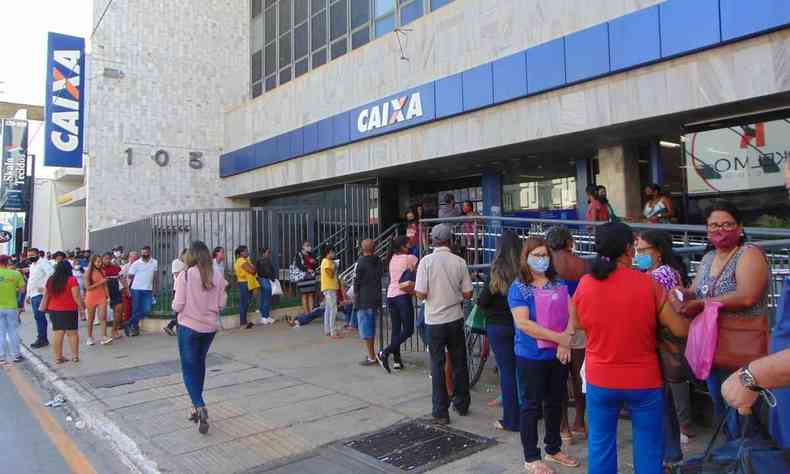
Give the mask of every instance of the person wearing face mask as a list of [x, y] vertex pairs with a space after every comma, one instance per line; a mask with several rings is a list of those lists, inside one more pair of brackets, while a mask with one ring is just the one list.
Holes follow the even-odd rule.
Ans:
[[[553, 462], [566, 467], [579, 467], [581, 462], [561, 451], [562, 445], [560, 430], [563, 403], [567, 397], [568, 364], [571, 358], [569, 349], [560, 355], [556, 346], [570, 348], [571, 336], [567, 331], [569, 294], [567, 285], [558, 278], [551, 261], [551, 254], [548, 244], [543, 238], [531, 237], [526, 240], [522, 251], [519, 277], [509, 286], [508, 301], [516, 327], [515, 338], [516, 364], [519, 378], [525, 381], [521, 399], [520, 431], [526, 471], [536, 474], [547, 474], [555, 472], [543, 460]], [[538, 442], [538, 420], [542, 410], [545, 426], [544, 449], [546, 455], [542, 457]]]
[[317, 259], [312, 255], [313, 249], [312, 245], [309, 241], [305, 241], [300, 252], [295, 256], [294, 264], [297, 270], [304, 275], [301, 279], [296, 282], [301, 295], [302, 306], [305, 314], [309, 314], [315, 306], [316, 280], [316, 270], [318, 265]]
[[610, 201], [608, 200], [606, 187], [600, 184], [597, 188], [597, 193], [598, 197], [601, 202], [606, 208], [609, 222], [620, 222], [621, 220], [617, 215]]
[[[649, 230], [639, 235], [636, 241], [634, 262], [638, 269], [648, 274], [667, 291], [668, 299], [673, 300], [673, 304], [676, 308], [679, 304], [672, 292], [688, 284], [686, 266], [673, 250], [671, 234], [661, 230]], [[686, 443], [696, 435], [690, 429], [691, 420], [690, 389], [687, 381], [673, 383], [669, 382], [665, 383], [664, 392], [665, 399], [664, 430], [666, 444], [663, 461], [668, 465], [680, 462], [683, 458], [681, 443]], [[668, 335], [661, 335], [680, 347], [684, 347], [685, 340]], [[681, 433], [686, 439], [682, 441]]]
[[[770, 271], [766, 257], [760, 248], [746, 243], [740, 212], [734, 204], [723, 200], [717, 200], [706, 210], [706, 217], [709, 243], [715, 249], [705, 254], [693, 283], [685, 293], [685, 300], [682, 310], [686, 316], [694, 317], [704, 309], [705, 301], [713, 301], [721, 303], [718, 322], [719, 328], [737, 314], [739, 319], [748, 318], [747, 323], [768, 326], [767, 312]], [[735, 368], [717, 367], [715, 363], [707, 380], [706, 380], [716, 416], [720, 418], [726, 414], [726, 406], [721, 395], [721, 384], [731, 373], [735, 372]], [[740, 421], [736, 412], [728, 416], [726, 428], [728, 438], [732, 439], [740, 435]]]
[[27, 302], [31, 305], [36, 323], [37, 335], [37, 340], [29, 347], [36, 349], [50, 345], [49, 344], [47, 333], [47, 321], [45, 312], [38, 309], [43, 298], [47, 280], [54, 272], [54, 268], [48, 260], [39, 257], [39, 251], [35, 248], [28, 249], [27, 259], [30, 264], [28, 271], [28, 277], [26, 295], [27, 293]]
[[646, 222], [653, 223], [670, 223], [670, 219], [674, 216], [671, 200], [663, 194], [659, 185], [655, 184], [650, 184], [644, 190], [647, 200], [643, 212]]

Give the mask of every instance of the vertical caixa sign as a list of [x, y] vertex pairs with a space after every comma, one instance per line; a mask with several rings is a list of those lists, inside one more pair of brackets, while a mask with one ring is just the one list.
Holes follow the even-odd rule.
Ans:
[[84, 92], [85, 88], [84, 73], [84, 39], [50, 32], [48, 37], [47, 72], [45, 99], [45, 150], [44, 165], [51, 166], [81, 168], [84, 138], [83, 132], [84, 118]]

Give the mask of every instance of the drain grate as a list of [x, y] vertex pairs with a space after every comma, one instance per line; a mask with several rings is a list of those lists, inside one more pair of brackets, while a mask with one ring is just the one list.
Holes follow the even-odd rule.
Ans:
[[405, 471], [425, 470], [457, 460], [493, 446], [496, 441], [466, 432], [447, 427], [438, 427], [419, 420], [415, 420], [393, 426], [344, 443], [346, 447], [350, 448]]
[[[173, 360], [110, 371], [87, 376], [82, 379], [85, 383], [93, 388], [111, 388], [119, 386], [132, 384], [136, 382], [154, 378], [167, 376], [180, 372], [181, 369], [179, 360]], [[228, 362], [222, 356], [215, 354], [209, 354], [207, 357], [207, 366], [218, 365]]]

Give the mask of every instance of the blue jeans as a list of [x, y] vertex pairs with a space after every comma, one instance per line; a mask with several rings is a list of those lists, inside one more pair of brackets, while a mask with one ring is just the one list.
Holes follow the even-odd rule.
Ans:
[[400, 346], [414, 334], [414, 308], [411, 295], [401, 295], [387, 299], [387, 303], [390, 315], [391, 323], [391, 338], [390, 345], [384, 349], [384, 354], [392, 354], [395, 362], [402, 363], [401, 357]]
[[610, 389], [599, 387], [588, 383], [586, 399], [589, 428], [588, 450], [589, 460], [589, 473], [618, 473], [617, 458], [617, 433], [619, 412], [623, 406], [628, 408], [631, 416], [633, 439], [633, 455], [636, 474], [661, 474], [665, 440], [663, 423], [664, 409], [664, 392], [663, 388], [642, 390]]
[[253, 298], [252, 292], [248, 288], [247, 283], [239, 283], [239, 309], [240, 325], [244, 327], [247, 323], [247, 314], [250, 304], [250, 303]]
[[666, 383], [664, 389], [665, 408], [663, 417], [665, 441], [666, 442], [663, 460], [667, 463], [676, 463], [682, 461], [683, 455], [680, 439], [680, 427], [671, 386], [669, 383]]
[[48, 342], [47, 329], [47, 323], [46, 314], [39, 310], [43, 295], [31, 297], [31, 306], [33, 311], [36, 324], [37, 334], [37, 341], [42, 342]]
[[541, 459], [541, 452], [538, 446], [538, 422], [542, 411], [545, 425], [544, 448], [546, 454], [554, 455], [561, 451], [562, 442], [560, 434], [563, 402], [567, 400], [567, 382], [569, 371], [567, 366], [562, 364], [557, 358], [545, 360], [536, 360], [523, 358], [516, 356], [517, 369], [522, 380], [526, 381], [522, 397], [523, 401], [520, 413], [520, 427], [521, 439], [525, 462], [533, 462]]
[[139, 329], [140, 321], [150, 312], [152, 305], [153, 295], [151, 290], [132, 290], [132, 315], [129, 326], [135, 329]]
[[301, 326], [307, 325], [317, 318], [322, 317], [324, 313], [324, 308], [320, 306], [314, 309], [310, 313], [297, 317], [296, 320], [299, 324]]
[[270, 318], [270, 311], [272, 300], [272, 288], [271, 281], [266, 278], [260, 278], [258, 281], [261, 286], [260, 291], [260, 302], [259, 309], [260, 307], [261, 318]]
[[[736, 410], [728, 410], [728, 406], [724, 400], [721, 391], [722, 383], [734, 372], [726, 370], [713, 368], [706, 380], [707, 387], [714, 406], [714, 413], [716, 422], [726, 415], [727, 419], [724, 428], [727, 440], [729, 441], [738, 438], [743, 434], [749, 435], [753, 433], [750, 429], [748, 433], [742, 433], [742, 418]], [[752, 427], [757, 426], [756, 422], [748, 425]]]
[[20, 356], [20, 342], [18, 334], [19, 318], [17, 309], [0, 309], [0, 359], [5, 358], [9, 360]]
[[486, 324], [486, 332], [490, 346], [493, 350], [499, 371], [503, 413], [502, 423], [505, 429], [512, 431], [519, 431], [520, 423], [519, 397], [518, 390], [516, 362], [514, 347], [515, 328], [511, 325]]
[[178, 340], [179, 352], [184, 383], [194, 407], [202, 407], [206, 405], [203, 399], [203, 393], [206, 370], [206, 360], [208, 352], [216, 333], [201, 333], [193, 330], [183, 325], [179, 325], [177, 334]]

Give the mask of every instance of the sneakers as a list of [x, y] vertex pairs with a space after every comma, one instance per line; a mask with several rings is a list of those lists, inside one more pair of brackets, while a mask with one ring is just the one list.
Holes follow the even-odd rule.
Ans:
[[95, 341], [94, 338], [90, 337], [88, 337], [87, 340], [86, 345], [91, 346], [95, 345]]
[[254, 326], [255, 325], [251, 322], [248, 322], [245, 327], [245, 329], [252, 329]]
[[392, 366], [393, 369], [396, 370], [402, 370], [404, 367], [402, 362], [394, 362]]
[[388, 357], [389, 357], [385, 352], [381, 351], [379, 351], [376, 356], [378, 362], [381, 367], [387, 371], [387, 373], [391, 373], [391, 369], [390, 369]]
[[266, 325], [274, 324], [275, 322], [275, 320], [269, 317], [265, 318], [261, 318], [261, 324]]
[[169, 336], [176, 336], [176, 334], [174, 330], [169, 326], [167, 326], [163, 328], [163, 332], [164, 332]]
[[113, 342], [113, 338], [109, 337], [102, 339], [100, 342], [101, 345], [107, 345], [112, 343]]
[[48, 341], [44, 341], [38, 340], [33, 343], [29, 346], [33, 349], [37, 349], [48, 346], [49, 345]]
[[131, 331], [131, 335], [132, 337], [136, 337], [140, 335], [140, 329], [138, 328], [132, 328]]

